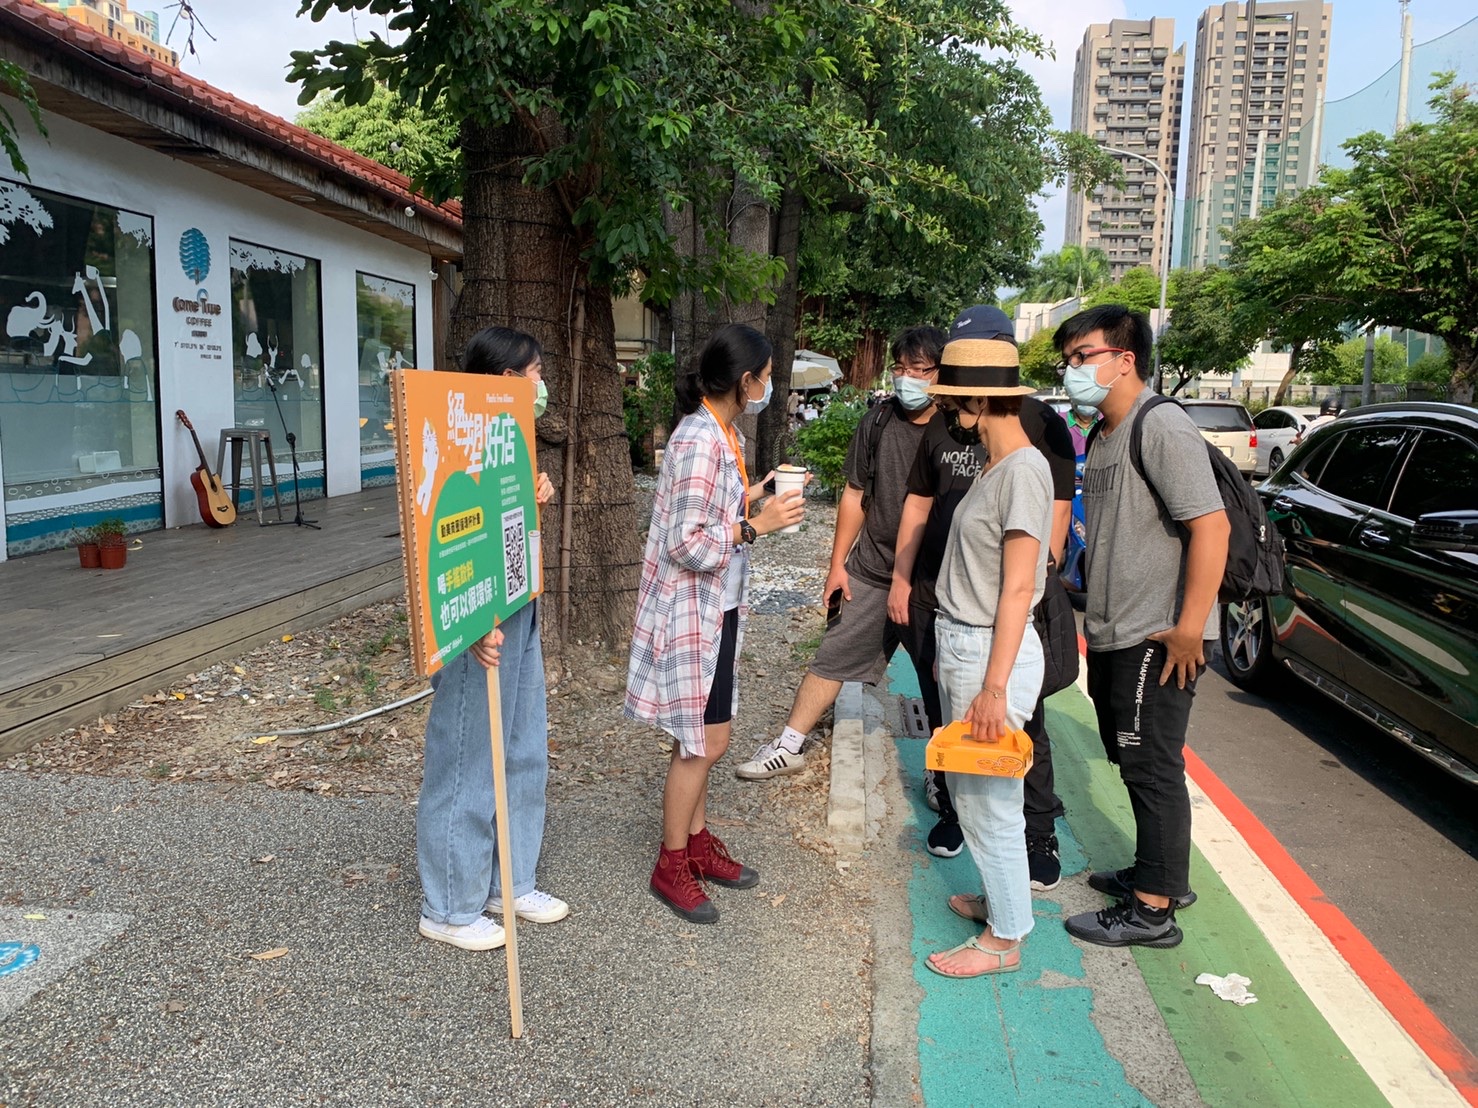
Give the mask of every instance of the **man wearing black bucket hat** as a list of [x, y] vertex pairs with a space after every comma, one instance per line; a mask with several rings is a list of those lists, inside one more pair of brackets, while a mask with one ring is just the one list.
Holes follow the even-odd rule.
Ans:
[[[898, 538], [889, 603], [890, 619], [905, 627], [919, 664], [921, 692], [930, 729], [943, 725], [937, 686], [933, 679], [936, 582], [954, 512], [990, 459], [972, 423], [963, 427], [960, 412], [940, 413], [926, 426], [911, 475]], [[1035, 744], [1035, 762], [1024, 783], [1025, 834], [1032, 887], [1043, 891], [1055, 888], [1061, 876], [1054, 820], [1064, 812], [1055, 790], [1050, 744], [1040, 697], [1024, 728]], [[1047, 460], [1053, 484], [1053, 518], [1048, 573], [1054, 573], [1065, 543], [1075, 484], [1075, 458], [1070, 434], [1063, 420], [1048, 405], [1030, 396], [1022, 397], [1020, 419], [1030, 441]], [[1014, 327], [1004, 312], [994, 306], [978, 305], [962, 311], [951, 326], [949, 338], [1011, 344], [1010, 359], [1005, 346], [996, 347], [1004, 360], [1014, 361]], [[943, 775], [928, 771], [925, 782], [926, 794], [940, 816], [927, 838], [927, 849], [938, 857], [952, 857], [960, 853], [965, 840]], [[954, 383], [965, 368], [942, 364], [939, 384]]]

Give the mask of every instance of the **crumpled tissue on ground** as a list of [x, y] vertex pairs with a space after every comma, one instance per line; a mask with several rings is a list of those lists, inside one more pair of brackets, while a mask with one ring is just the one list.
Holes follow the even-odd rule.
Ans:
[[1217, 996], [1240, 1006], [1256, 1003], [1258, 998], [1248, 990], [1251, 980], [1234, 972], [1223, 977], [1209, 973], [1201, 973], [1195, 980], [1197, 984], [1208, 985]]

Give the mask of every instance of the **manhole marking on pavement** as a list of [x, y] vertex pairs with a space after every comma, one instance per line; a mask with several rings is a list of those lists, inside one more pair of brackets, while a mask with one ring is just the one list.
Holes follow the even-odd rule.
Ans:
[[0, 942], [0, 977], [20, 971], [39, 959], [40, 949], [36, 944], [25, 944], [18, 942]]

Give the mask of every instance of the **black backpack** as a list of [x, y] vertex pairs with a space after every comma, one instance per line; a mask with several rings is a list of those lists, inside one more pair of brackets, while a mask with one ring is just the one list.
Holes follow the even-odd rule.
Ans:
[[[1261, 499], [1248, 481], [1225, 454], [1207, 441], [1206, 450], [1230, 526], [1227, 561], [1218, 597], [1224, 603], [1283, 594], [1285, 590], [1284, 545], [1278, 530], [1269, 519]], [[1154, 495], [1162, 514], [1166, 513], [1164, 501], [1145, 473], [1142, 456], [1143, 418], [1154, 407], [1175, 402], [1167, 396], [1152, 396], [1141, 406], [1132, 423], [1130, 431], [1130, 458], [1136, 472]], [[1102, 425], [1100, 420], [1089, 432], [1085, 449], [1090, 449]]]
[[890, 397], [864, 412], [856, 432], [857, 440], [856, 455], [863, 479], [862, 486], [862, 507], [865, 512], [871, 506], [876, 482], [876, 465], [877, 453], [885, 426], [898, 416], [894, 399]]

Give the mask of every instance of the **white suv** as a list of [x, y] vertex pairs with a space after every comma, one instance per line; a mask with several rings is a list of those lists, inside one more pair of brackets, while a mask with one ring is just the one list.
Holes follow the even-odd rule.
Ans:
[[1181, 404], [1205, 439], [1228, 456], [1245, 477], [1251, 478], [1257, 466], [1257, 435], [1247, 409], [1239, 402], [1227, 400], [1181, 400]]

